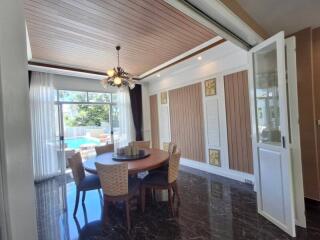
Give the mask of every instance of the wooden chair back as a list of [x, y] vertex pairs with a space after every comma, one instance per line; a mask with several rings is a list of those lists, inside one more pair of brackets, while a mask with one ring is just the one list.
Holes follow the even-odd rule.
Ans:
[[73, 177], [76, 184], [77, 186], [85, 177], [85, 173], [83, 165], [82, 160], [81, 154], [78, 152], [79, 153], [75, 153], [71, 158], [68, 158], [69, 165], [72, 170]]
[[96, 146], [95, 149], [97, 155], [100, 155], [104, 153], [110, 152], [114, 152], [114, 144], [107, 144], [103, 146]]
[[128, 163], [122, 163], [111, 165], [107, 165], [101, 164], [96, 162], [95, 164], [102, 188], [105, 195], [110, 196], [116, 197], [117, 196], [122, 196], [128, 194]]

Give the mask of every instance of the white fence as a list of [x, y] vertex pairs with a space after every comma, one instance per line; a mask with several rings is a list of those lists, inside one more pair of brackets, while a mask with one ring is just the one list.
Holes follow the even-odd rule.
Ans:
[[[64, 130], [64, 134], [65, 138], [72, 138], [82, 136], [91, 135], [95, 133], [110, 133], [110, 129], [100, 126], [89, 126], [71, 127], [67, 127], [65, 126]], [[93, 135], [92, 137], [94, 137]]]

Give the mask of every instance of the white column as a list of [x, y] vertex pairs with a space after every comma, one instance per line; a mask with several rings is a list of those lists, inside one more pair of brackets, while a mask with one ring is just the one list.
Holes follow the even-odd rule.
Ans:
[[141, 83], [142, 93], [142, 102], [143, 120], [143, 134], [144, 140], [151, 140], [151, 135], [150, 110], [149, 88], [148, 90], [149, 83], [143, 83], [142, 85]]
[[25, 23], [22, 0], [1, 0], [0, 3], [0, 152], [0, 158], [3, 196], [2, 203], [4, 207], [6, 224], [5, 228], [7, 235], [6, 239], [21, 240], [19, 239], [33, 240], [37, 238], [35, 203], [35, 196], [33, 180], [33, 172], [31, 152], [31, 137], [29, 109], [29, 89], [27, 67], [26, 33], [25, 28]]

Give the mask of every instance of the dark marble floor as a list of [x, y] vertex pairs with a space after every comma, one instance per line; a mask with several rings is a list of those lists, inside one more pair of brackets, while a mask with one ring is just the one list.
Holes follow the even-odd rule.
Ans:
[[[176, 207], [177, 217], [171, 218], [167, 210], [167, 203], [161, 201], [156, 203], [148, 200], [146, 211], [143, 215], [139, 209], [131, 210], [132, 228], [131, 233], [127, 233], [122, 205], [111, 206], [110, 211], [111, 223], [106, 227], [101, 220], [101, 202], [97, 191], [88, 192], [85, 205], [79, 208], [76, 219], [72, 215], [75, 198], [75, 186], [70, 176], [59, 177], [36, 185], [39, 240], [101, 239], [115, 240], [122, 239], [150, 240], [155, 239], [163, 240], [186, 239], [194, 240], [217, 239], [292, 239], [265, 219], [257, 214], [256, 207], [256, 196], [253, 191], [252, 186], [218, 176], [183, 167], [180, 172], [178, 183], [181, 196], [181, 205]], [[297, 228], [297, 239], [320, 239], [320, 204], [307, 204], [307, 229]]]

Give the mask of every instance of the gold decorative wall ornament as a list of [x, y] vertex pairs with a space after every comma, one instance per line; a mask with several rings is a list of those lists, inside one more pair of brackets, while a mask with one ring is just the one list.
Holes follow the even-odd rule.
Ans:
[[160, 96], [161, 98], [161, 104], [167, 104], [167, 92], [161, 92]]
[[209, 149], [209, 164], [216, 166], [221, 167], [220, 152], [220, 150], [214, 149]]
[[207, 80], [204, 82], [205, 86], [205, 96], [213, 96], [217, 94], [216, 89], [216, 78], [214, 78], [212, 79]]

